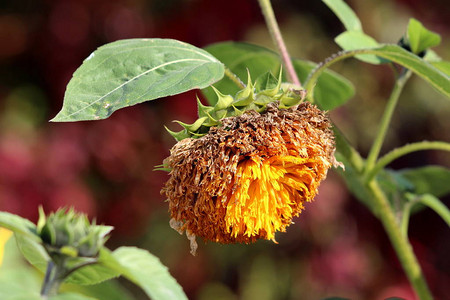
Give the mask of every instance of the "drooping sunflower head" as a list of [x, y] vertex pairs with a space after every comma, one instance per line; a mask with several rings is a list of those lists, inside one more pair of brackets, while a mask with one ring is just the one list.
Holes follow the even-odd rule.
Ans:
[[168, 200], [172, 227], [181, 233], [185, 232], [191, 241], [191, 252], [195, 253], [196, 246], [195, 237], [199, 236], [206, 240], [223, 243], [233, 243], [237, 242], [250, 243], [260, 239], [275, 240], [275, 233], [279, 231], [284, 232], [292, 222], [292, 218], [300, 214], [304, 207], [304, 203], [312, 200], [316, 195], [319, 184], [326, 176], [328, 170], [334, 162], [334, 142], [329, 120], [325, 114], [312, 104], [305, 102], [281, 109], [279, 101], [265, 104], [265, 110], [261, 112], [249, 110], [237, 115], [220, 120], [220, 126], [210, 127], [207, 133], [198, 138], [186, 138], [179, 141], [171, 150], [170, 156], [164, 161], [164, 165], [170, 169], [170, 177], [162, 191]]

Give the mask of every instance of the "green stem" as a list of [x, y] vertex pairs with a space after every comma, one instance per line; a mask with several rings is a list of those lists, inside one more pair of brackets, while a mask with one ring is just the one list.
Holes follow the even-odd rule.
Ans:
[[410, 203], [406, 203], [403, 209], [402, 220], [401, 225], [401, 229], [403, 236], [407, 237], [408, 235], [409, 220], [410, 218], [411, 209], [414, 204], [413, 202], [408, 202]]
[[392, 118], [393, 113], [398, 101], [400, 95], [405, 85], [412, 73], [410, 70], [406, 70], [396, 81], [394, 87], [388, 100], [388, 102], [382, 117], [380, 126], [377, 135], [371, 148], [366, 162], [365, 173], [366, 176], [371, 172], [377, 159], [383, 143], [390, 123]]
[[376, 181], [373, 180], [367, 184], [373, 196], [374, 205], [379, 214], [382, 223], [396, 252], [402, 266], [413, 288], [418, 296], [422, 300], [431, 300], [433, 298], [429, 290], [419, 264], [415, 256], [412, 248], [408, 240], [407, 236], [403, 234], [400, 225], [397, 221], [388, 200]]
[[440, 216], [449, 227], [450, 227], [450, 210], [437, 198], [433, 195], [429, 194], [420, 195], [420, 196], [408, 193], [406, 196], [410, 201], [414, 201], [411, 203], [421, 203], [426, 206], [430, 208]]
[[285, 69], [287, 73], [288, 79], [289, 81], [297, 86], [297, 88], [301, 88], [301, 84], [296, 73], [294, 68], [289, 54], [286, 47], [279, 28], [278, 24], [276, 20], [270, 0], [258, 0], [269, 31], [273, 41], [277, 48], [282, 60]]
[[60, 267], [57, 263], [56, 265], [52, 260], [48, 262], [47, 268], [44, 280], [41, 290], [41, 296], [45, 299], [46, 299], [50, 296], [52, 296], [56, 295], [62, 282], [62, 275], [65, 271], [65, 269]]
[[228, 67], [225, 67], [225, 74], [232, 82], [236, 84], [239, 88], [244, 89], [246, 86], [237, 75], [232, 72]]
[[435, 141], [431, 142], [427, 141], [423, 141], [421, 142], [413, 143], [405, 145], [401, 147], [395, 149], [389, 152], [378, 160], [376, 163], [368, 173], [366, 177], [367, 182], [373, 179], [379, 171], [396, 159], [407, 154], [417, 151], [426, 150], [437, 150], [450, 151], [450, 143]]

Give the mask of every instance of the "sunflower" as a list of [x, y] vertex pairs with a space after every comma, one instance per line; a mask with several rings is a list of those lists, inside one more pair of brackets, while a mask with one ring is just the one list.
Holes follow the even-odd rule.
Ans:
[[299, 215], [304, 208], [304, 203], [312, 200], [317, 193], [317, 188], [334, 162], [334, 142], [329, 120], [324, 112], [308, 102], [303, 102], [290, 108], [280, 109], [278, 103], [270, 103], [264, 112], [249, 110], [238, 116], [227, 117], [220, 121], [221, 126], [211, 127], [207, 133], [199, 138], [186, 138], [181, 140], [171, 149], [169, 157], [163, 162], [170, 170], [170, 177], [161, 192], [168, 199], [171, 218], [170, 225], [180, 233], [186, 232], [191, 242], [191, 252], [195, 253], [197, 247], [196, 236], [200, 236], [206, 241], [225, 243], [251, 243], [259, 239], [275, 240], [275, 233], [279, 231], [284, 232], [292, 222], [292, 218]]

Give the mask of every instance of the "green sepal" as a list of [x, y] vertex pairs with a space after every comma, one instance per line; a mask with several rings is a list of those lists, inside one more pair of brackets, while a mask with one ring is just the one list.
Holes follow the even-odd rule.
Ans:
[[193, 124], [187, 124], [180, 121], [174, 121], [181, 125], [184, 129], [178, 132], [174, 132], [166, 128], [167, 131], [178, 141], [187, 138], [198, 138], [203, 136], [208, 133], [211, 127], [221, 126], [221, 119], [229, 117], [242, 115], [246, 111], [253, 110], [260, 113], [264, 112], [269, 104], [275, 102], [279, 102], [279, 108], [289, 108], [299, 104], [303, 99], [305, 95], [304, 91], [299, 89], [294, 85], [282, 82], [282, 73], [281, 70], [277, 79], [269, 72], [262, 75], [253, 84], [249, 73], [246, 87], [236, 93], [235, 97], [228, 95], [223, 95], [220, 91], [213, 87], [212, 88], [218, 99], [214, 106], [204, 106], [197, 97], [198, 113], [199, 118]]

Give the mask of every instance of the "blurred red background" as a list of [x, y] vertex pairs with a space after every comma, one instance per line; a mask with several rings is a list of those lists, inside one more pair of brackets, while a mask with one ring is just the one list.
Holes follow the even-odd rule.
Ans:
[[[90, 53], [103, 44], [125, 38], [174, 38], [202, 47], [212, 43], [229, 40], [246, 41], [273, 48], [256, 1], [158, 0], [81, 1], [47, 0], [5, 0], [0, 5], [0, 210], [12, 212], [36, 221], [38, 205], [49, 211], [62, 206], [72, 206], [103, 223], [116, 226], [108, 246], [136, 245], [147, 249], [161, 258], [192, 299], [315, 299], [335, 295], [356, 299], [381, 299], [392, 296], [415, 299], [381, 225], [369, 211], [349, 194], [340, 178], [333, 171], [321, 187], [319, 196], [284, 234], [277, 235], [278, 245], [263, 241], [252, 245], [217, 245], [200, 243], [197, 257], [190, 256], [187, 240], [168, 227], [167, 205], [159, 192], [167, 176], [166, 172], [152, 171], [167, 155], [174, 141], [162, 126], [178, 129], [171, 120], [194, 121], [196, 112], [195, 91], [122, 109], [103, 121], [72, 123], [48, 123], [61, 108], [65, 87], [76, 69]], [[352, 60], [338, 66], [335, 70], [348, 77], [355, 85], [357, 94], [348, 104], [332, 113], [333, 119], [362, 153], [368, 152], [381, 113], [393, 82], [388, 68], [368, 65]], [[450, 8], [446, 0], [422, 1], [415, 0], [381, 1], [349, 2], [362, 20], [365, 31], [381, 42], [396, 42], [403, 33], [410, 16], [417, 18], [429, 28], [442, 34], [444, 44], [436, 50], [442, 57], [450, 58], [449, 23]], [[343, 29], [336, 17], [319, 1], [292, 1], [274, 1], [275, 10], [292, 56], [320, 61], [339, 50], [332, 40]], [[422, 139], [450, 141], [449, 102], [417, 78], [408, 84], [383, 150]], [[412, 217], [410, 231], [412, 243], [436, 298], [445, 300], [447, 287], [450, 283], [450, 233], [444, 222], [428, 209]], [[428, 164], [450, 165], [448, 154], [422, 152], [409, 155], [392, 164], [392, 168], [413, 167]]]

